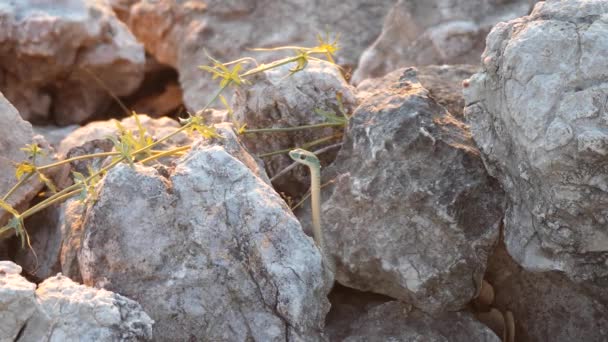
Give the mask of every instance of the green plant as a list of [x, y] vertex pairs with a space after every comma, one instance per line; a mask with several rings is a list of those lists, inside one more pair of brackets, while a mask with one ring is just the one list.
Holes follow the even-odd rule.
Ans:
[[[20, 240], [22, 247], [30, 244], [29, 237], [24, 225], [24, 219], [52, 205], [76, 196], [83, 201], [87, 200], [94, 201], [95, 187], [106, 172], [118, 164], [125, 162], [132, 166], [151, 162], [163, 157], [181, 155], [191, 147], [188, 145], [175, 147], [169, 150], [159, 150], [153, 149], [181, 132], [197, 133], [206, 138], [221, 138], [212, 127], [205, 124], [201, 116], [188, 113], [188, 118], [180, 119], [182, 126], [169, 134], [156, 140], [149, 135], [139, 121], [137, 114], [133, 112], [137, 126], [137, 131], [131, 131], [117, 122], [118, 136], [107, 137], [113, 142], [115, 151], [78, 156], [45, 165], [37, 165], [36, 158], [45, 152], [36, 144], [27, 145], [24, 149], [30, 160], [17, 164], [15, 174], [17, 182], [0, 200], [0, 209], [6, 211], [12, 216], [6, 225], [0, 228], [0, 239], [6, 238], [13, 231]], [[318, 128], [333, 126], [345, 126], [348, 117], [340, 105], [341, 117], [332, 112], [318, 111], [317, 114], [326, 117], [326, 122], [320, 124], [299, 126], [299, 127], [248, 129], [235, 121], [230, 108], [222, 93], [229, 86], [237, 87], [248, 82], [247, 78], [259, 73], [288, 64], [296, 64], [290, 71], [291, 75], [304, 69], [310, 60], [317, 60], [316, 54], [325, 56], [329, 62], [334, 62], [333, 56], [338, 49], [337, 37], [331, 42], [329, 35], [325, 38], [319, 36], [319, 45], [314, 47], [282, 47], [270, 49], [255, 49], [261, 51], [291, 50], [295, 52], [294, 56], [283, 58], [267, 64], [258, 64], [253, 58], [242, 58], [225, 64], [211, 57], [212, 66], [200, 66], [201, 69], [212, 74], [213, 79], [219, 79], [219, 87], [213, 98], [197, 113], [203, 113], [218, 99], [226, 106], [239, 134], [259, 134]], [[112, 161], [97, 170], [89, 167], [87, 175], [77, 172], [73, 172], [73, 184], [59, 191], [44, 172], [71, 162], [109, 157]], [[21, 212], [12, 207], [8, 201], [15, 191], [34, 175], [47, 186], [51, 194], [40, 202]], [[308, 148], [340, 137], [340, 133], [304, 144], [300, 147]], [[263, 157], [286, 152], [294, 148], [259, 155]], [[97, 77], [89, 72], [97, 82], [101, 82]], [[245, 68], [253, 62], [253, 68]], [[120, 105], [127, 111], [126, 106]], [[112, 96], [118, 101], [118, 97]]]

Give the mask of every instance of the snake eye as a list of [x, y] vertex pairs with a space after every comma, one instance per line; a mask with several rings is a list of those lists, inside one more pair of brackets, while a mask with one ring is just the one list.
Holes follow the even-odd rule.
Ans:
[[304, 155], [300, 155], [300, 160], [305, 160], [306, 158], [306, 156]]

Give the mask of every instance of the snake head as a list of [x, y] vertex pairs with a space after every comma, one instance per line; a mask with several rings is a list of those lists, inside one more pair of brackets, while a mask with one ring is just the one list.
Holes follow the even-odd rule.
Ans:
[[303, 149], [298, 148], [293, 150], [289, 151], [289, 156], [295, 161], [302, 164], [306, 165], [310, 167], [315, 167], [320, 165], [320, 163], [318, 159], [314, 153], [307, 151]]

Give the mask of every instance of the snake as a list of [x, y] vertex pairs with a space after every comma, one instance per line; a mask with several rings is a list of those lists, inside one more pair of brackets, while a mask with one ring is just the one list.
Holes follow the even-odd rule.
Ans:
[[296, 162], [304, 165], [308, 167], [310, 171], [311, 183], [310, 181], [311, 202], [312, 214], [313, 238], [320, 250], [324, 260], [331, 270], [335, 272], [335, 264], [327, 252], [327, 248], [324, 241], [322, 228], [321, 225], [321, 201], [320, 194], [321, 174], [320, 170], [321, 166], [319, 160], [315, 154], [309, 151], [299, 148], [289, 151], [289, 157]]

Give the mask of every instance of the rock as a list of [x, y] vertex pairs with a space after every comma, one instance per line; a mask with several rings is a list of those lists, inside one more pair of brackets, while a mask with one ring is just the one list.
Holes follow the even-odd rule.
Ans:
[[75, 125], [71, 125], [62, 127], [58, 126], [46, 125], [48, 126], [33, 126], [33, 129], [36, 134], [42, 135], [45, 139], [54, 149], [58, 148], [62, 140], [66, 138], [67, 136], [80, 127], [81, 126]]
[[[337, 67], [329, 63], [323, 62], [311, 61], [305, 70], [288, 77], [290, 65], [268, 71], [252, 80], [252, 85], [246, 85], [238, 89], [233, 101], [234, 117], [241, 124], [246, 124], [248, 129], [261, 128], [280, 128], [322, 123], [328, 120], [314, 111], [334, 112], [341, 117], [340, 102], [347, 114], [351, 114], [357, 103], [353, 88], [347, 84]], [[342, 127], [264, 134], [250, 134], [243, 136], [243, 142], [253, 153], [261, 154], [304, 145], [315, 140], [337, 134], [343, 131]], [[290, 177], [279, 178], [274, 184], [279, 189], [294, 195], [309, 187], [310, 182], [307, 169], [302, 168], [290, 172]], [[266, 169], [271, 178], [294, 161], [285, 153], [264, 158]], [[332, 161], [334, 156], [326, 154], [321, 157], [325, 165]], [[316, 146], [312, 150], [320, 147]]]
[[477, 64], [479, 56], [483, 50], [485, 38], [492, 26], [501, 21], [509, 20], [528, 13], [535, 0], [431, 0], [399, 0], [391, 9], [385, 20], [382, 32], [371, 46], [364, 51], [360, 58], [358, 67], [353, 75], [352, 83], [357, 84], [368, 78], [381, 77], [393, 70], [404, 67], [434, 64]]
[[3, 2], [0, 7], [0, 90], [19, 110], [24, 119], [34, 122], [52, 121], [61, 125], [83, 122], [112, 102], [108, 91], [101, 87], [91, 74], [95, 75], [111, 92], [118, 96], [128, 95], [138, 87], [143, 77], [145, 59], [143, 46], [137, 42], [126, 26], [117, 19], [110, 6], [104, 2], [89, 0], [58, 0], [51, 3], [28, 0]]
[[498, 237], [499, 225], [503, 214], [504, 198], [500, 188], [487, 174], [466, 126], [434, 101], [416, 79], [416, 69], [409, 68], [401, 71], [402, 75], [395, 83], [388, 79], [358, 107], [350, 121], [343, 147], [334, 163], [324, 171], [325, 178], [334, 179], [334, 184], [327, 188], [322, 210], [322, 224], [330, 257], [335, 259], [337, 266], [336, 280], [346, 286], [387, 295], [412, 304], [425, 312], [434, 313], [460, 309], [475, 296], [481, 283], [487, 257]]
[[470, 341], [488, 341], [500, 342], [499, 338], [488, 328], [479, 322], [469, 312], [451, 312], [436, 316], [431, 316], [418, 310], [413, 310], [405, 304], [393, 301], [375, 306], [357, 320], [353, 322], [348, 336], [341, 341], [349, 342], [377, 340], [378, 341], [447, 341], [461, 342]]
[[326, 296], [333, 281], [330, 273], [323, 270], [320, 255], [312, 240], [303, 234], [300, 226], [283, 201], [270, 186], [260, 167], [238, 142], [230, 125], [218, 128], [224, 138], [213, 142], [197, 143], [187, 155], [176, 161], [173, 168], [155, 168], [136, 165], [134, 169], [122, 164], [110, 170], [100, 185], [97, 202], [88, 208], [81, 224], [84, 234], [81, 250], [77, 252], [81, 274], [85, 283], [117, 291], [138, 300], [156, 322], [154, 333], [157, 340], [194, 340], [198, 339], [239, 341], [250, 340], [270, 341], [297, 340], [320, 340], [325, 315], [329, 308]]
[[[473, 65], [428, 65], [419, 67], [417, 77], [423, 87], [428, 90], [430, 95], [436, 102], [444, 107], [454, 116], [459, 120], [463, 120], [464, 100], [462, 93], [462, 83], [481, 68]], [[363, 101], [375, 92], [377, 88], [381, 87], [383, 83], [390, 82], [397, 82], [402, 74], [402, 70], [395, 70], [383, 77], [366, 79], [359, 84], [356, 89], [356, 94], [360, 101]]]
[[604, 1], [540, 1], [529, 16], [496, 25], [488, 37], [487, 47], [482, 57], [484, 70], [472, 77], [465, 91], [466, 107], [465, 111], [474, 138], [481, 151], [489, 172], [499, 180], [510, 200], [505, 219], [505, 242], [508, 250], [518, 264], [531, 271], [562, 271], [578, 283], [587, 280], [605, 284], [608, 268], [606, 261], [608, 257], [608, 181], [605, 163], [605, 146], [608, 142], [607, 102], [608, 96], [608, 62], [602, 57], [608, 50], [608, 26], [605, 19], [608, 9]]
[[[43, 165], [51, 162], [52, 160], [48, 152], [50, 148], [43, 138], [34, 134], [31, 124], [21, 119], [18, 111], [8, 102], [4, 96], [0, 92], [0, 135], [0, 199], [18, 182], [15, 176], [16, 164], [23, 161], [27, 161], [27, 155], [20, 149], [25, 147], [28, 144], [38, 144], [40, 148], [47, 150], [47, 156], [38, 156], [36, 160], [36, 165]], [[19, 211], [25, 209], [31, 200], [43, 188], [44, 184], [39, 181], [37, 177], [31, 177], [8, 198], [7, 202]], [[12, 216], [4, 210], [0, 210], [0, 227], [4, 225]], [[45, 175], [52, 177], [52, 172]], [[4, 237], [9, 236], [5, 233]]]
[[181, 87], [184, 91], [184, 101], [187, 108], [193, 111], [200, 110], [214, 94], [218, 84], [211, 81], [211, 76], [199, 70], [198, 66], [209, 62], [205, 52], [223, 61], [233, 60], [246, 56], [253, 56], [261, 62], [267, 62], [284, 56], [283, 52], [267, 53], [253, 53], [247, 49], [254, 47], [272, 47], [288, 45], [305, 46], [316, 46], [315, 34], [323, 32], [328, 24], [331, 32], [341, 32], [341, 47], [336, 60], [340, 65], [354, 66], [364, 48], [368, 46], [381, 31], [382, 20], [395, 0], [364, 1], [323, 1], [313, 5], [307, 0], [293, 0], [274, 2], [245, 0], [233, 1], [192, 1], [112, 0], [113, 5], [125, 19], [134, 34], [160, 62], [173, 66], [179, 71]]
[[508, 254], [502, 242], [496, 249], [489, 260], [486, 276], [489, 282], [493, 284], [496, 291], [496, 298], [493, 305], [504, 312], [508, 310], [513, 312], [516, 328], [516, 341], [605, 341], [608, 337], [608, 305], [597, 300], [597, 295], [580, 284], [576, 284], [570, 280], [562, 273], [553, 271], [540, 273], [527, 271], [517, 264]]
[[130, 299], [106, 290], [92, 288], [77, 284], [68, 278], [59, 274], [42, 282], [36, 291], [36, 295], [39, 303], [38, 309], [28, 322], [20, 339], [24, 341], [135, 341], [147, 341], [152, 340], [152, 326], [154, 322], [142, 309], [138, 303]]
[[21, 267], [9, 261], [0, 261], [0, 341], [14, 341], [24, 326], [36, 310], [37, 304], [35, 295], [36, 285], [29, 282], [24, 278], [20, 276], [22, 270]]
[[364, 316], [368, 311], [377, 306], [394, 300], [389, 297], [369, 292], [363, 292], [336, 284], [330, 293], [328, 297], [331, 304], [331, 309], [326, 318], [326, 326], [325, 331], [329, 341], [342, 341], [349, 335], [353, 322]]

